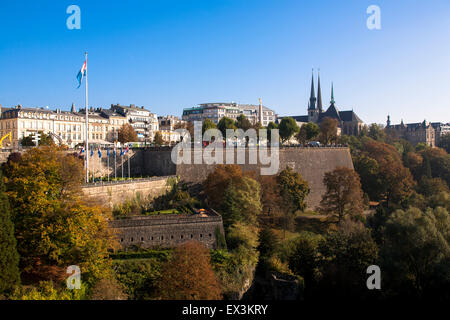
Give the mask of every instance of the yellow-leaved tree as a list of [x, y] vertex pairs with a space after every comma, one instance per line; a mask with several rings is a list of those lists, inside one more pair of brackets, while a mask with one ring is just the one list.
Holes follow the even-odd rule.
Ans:
[[56, 146], [43, 146], [38, 148], [34, 148], [19, 156], [11, 157], [4, 167], [6, 190], [11, 206], [18, 251], [21, 258], [20, 264], [23, 274], [31, 277], [30, 281], [45, 280], [61, 280], [66, 276], [65, 271], [68, 265], [78, 265], [81, 269], [83, 280], [94, 281], [109, 271], [108, 248], [113, 247], [115, 242], [107, 224], [107, 220], [110, 210], [97, 205], [89, 204], [82, 198], [83, 164], [81, 159]]

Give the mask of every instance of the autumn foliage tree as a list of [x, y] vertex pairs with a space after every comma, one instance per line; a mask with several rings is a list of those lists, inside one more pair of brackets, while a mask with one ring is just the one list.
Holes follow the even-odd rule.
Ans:
[[[391, 202], [400, 203], [406, 199], [411, 193], [415, 184], [410, 170], [403, 165], [401, 157], [397, 150], [391, 145], [370, 140], [363, 147], [363, 154], [370, 159], [375, 160], [376, 164], [367, 175], [360, 174], [363, 185], [367, 182], [371, 185], [367, 188], [377, 191], [371, 195], [377, 200], [386, 200], [386, 205], [388, 208]], [[359, 167], [356, 163], [355, 168]]]
[[169, 261], [162, 267], [162, 274], [158, 284], [158, 297], [164, 300], [220, 300], [222, 296], [220, 285], [215, 276], [210, 261], [210, 252], [201, 243], [193, 241], [189, 241], [175, 248]]
[[98, 206], [89, 204], [81, 199], [81, 185], [83, 178], [83, 166], [81, 160], [62, 151], [59, 147], [51, 146], [36, 147], [26, 152], [16, 161], [10, 161], [6, 166], [6, 190], [13, 212], [13, 219], [23, 271], [30, 272], [35, 269], [36, 263], [61, 267], [76, 264], [81, 267], [86, 278], [95, 277], [103, 273], [107, 264], [108, 250], [112, 243], [111, 236], [107, 223], [107, 209]]
[[160, 131], [157, 131], [154, 136], [154, 140], [153, 140], [155, 144], [155, 145], [160, 146], [164, 144], [164, 140]]
[[337, 139], [338, 121], [335, 119], [327, 117], [325, 117], [320, 124], [320, 135], [319, 139], [322, 143], [326, 145], [337, 141]]
[[120, 127], [118, 134], [118, 138], [119, 142], [124, 143], [130, 142], [134, 142], [138, 140], [138, 137], [136, 132], [132, 126], [131, 124], [126, 123]]
[[344, 167], [339, 167], [332, 171], [325, 173], [323, 181], [327, 189], [326, 193], [323, 196], [319, 210], [324, 213], [330, 215], [338, 216], [338, 222], [341, 222], [344, 217], [348, 215], [353, 216], [358, 216], [362, 214], [364, 207], [363, 194], [358, 174], [354, 170]]

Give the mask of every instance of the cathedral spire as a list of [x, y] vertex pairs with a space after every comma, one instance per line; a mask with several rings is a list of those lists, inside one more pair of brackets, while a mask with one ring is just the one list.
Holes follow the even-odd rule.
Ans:
[[318, 81], [318, 86], [317, 103], [317, 107], [320, 113], [323, 112], [322, 107], [322, 99], [321, 94], [320, 77], [320, 70], [319, 68]]
[[313, 72], [312, 72], [311, 89], [310, 97], [309, 101], [310, 101], [308, 110], [309, 109], [316, 109], [316, 101], [314, 85], [314, 79]]
[[333, 84], [332, 82], [331, 95], [331, 99], [330, 103], [333, 104], [335, 104], [334, 95], [334, 89]]

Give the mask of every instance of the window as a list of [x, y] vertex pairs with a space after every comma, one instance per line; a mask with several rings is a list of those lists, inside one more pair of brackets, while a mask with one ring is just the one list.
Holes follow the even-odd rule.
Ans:
[[132, 238], [129, 240], [132, 242], [135, 240]]

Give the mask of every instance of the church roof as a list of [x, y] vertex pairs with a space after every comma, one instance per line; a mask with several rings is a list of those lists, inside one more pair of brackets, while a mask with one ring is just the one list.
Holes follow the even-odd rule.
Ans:
[[342, 121], [347, 122], [363, 122], [356, 114], [353, 110], [349, 110], [351, 111], [340, 111], [339, 114], [342, 120]]
[[321, 122], [325, 117], [336, 119], [337, 119], [340, 123], [341, 119], [339, 112], [333, 102], [329, 107], [324, 113], [320, 113], [319, 118], [319, 122]]

